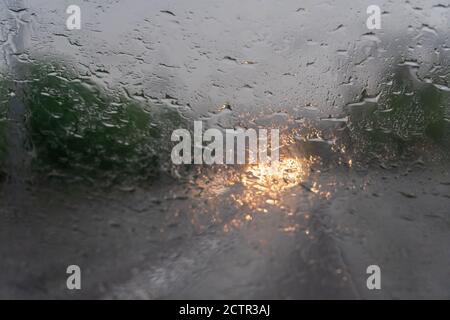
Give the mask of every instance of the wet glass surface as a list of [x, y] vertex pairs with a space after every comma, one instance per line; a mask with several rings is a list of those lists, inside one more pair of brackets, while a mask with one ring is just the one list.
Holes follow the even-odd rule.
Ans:
[[[0, 214], [1, 298], [282, 298], [449, 298], [450, 190], [449, 151], [450, 144], [449, 5], [441, 1], [383, 1], [376, 4], [381, 7], [381, 29], [369, 30], [366, 24], [369, 1], [284, 1], [254, 0], [132, 1], [79, 1], [82, 12], [81, 30], [67, 30], [67, 8], [72, 1], [35, 0], [31, 1], [7, 0], [0, 3]], [[171, 162], [172, 130], [183, 128], [192, 131], [194, 120], [201, 120], [206, 128], [280, 128], [280, 161], [275, 166], [262, 163], [243, 165], [175, 165]], [[66, 291], [64, 270], [73, 263], [85, 269], [81, 292]], [[383, 291], [366, 289], [366, 268], [374, 263], [383, 269]]]

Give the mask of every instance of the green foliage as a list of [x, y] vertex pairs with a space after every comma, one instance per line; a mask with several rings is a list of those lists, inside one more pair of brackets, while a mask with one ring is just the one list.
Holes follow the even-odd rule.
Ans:
[[55, 172], [87, 179], [99, 177], [107, 177], [119, 180], [132, 177], [146, 180], [158, 173], [162, 152], [164, 131], [179, 122], [178, 112], [166, 112], [157, 119], [148, 106], [116, 94], [108, 94], [97, 85], [62, 66], [48, 63], [30, 65], [28, 79], [32, 80], [26, 86], [24, 92], [24, 101], [28, 111], [26, 123], [36, 155], [34, 166], [43, 172]]
[[445, 139], [446, 133], [445, 111], [449, 106], [449, 97], [447, 93], [437, 88], [432, 84], [421, 82], [411, 75], [410, 71], [400, 67], [389, 84], [383, 84], [377, 102], [369, 101], [363, 102], [358, 112], [354, 109], [349, 109], [349, 123], [348, 127], [353, 148], [362, 153], [369, 151], [374, 153], [393, 154], [400, 154], [410, 145], [427, 139], [439, 143]]

